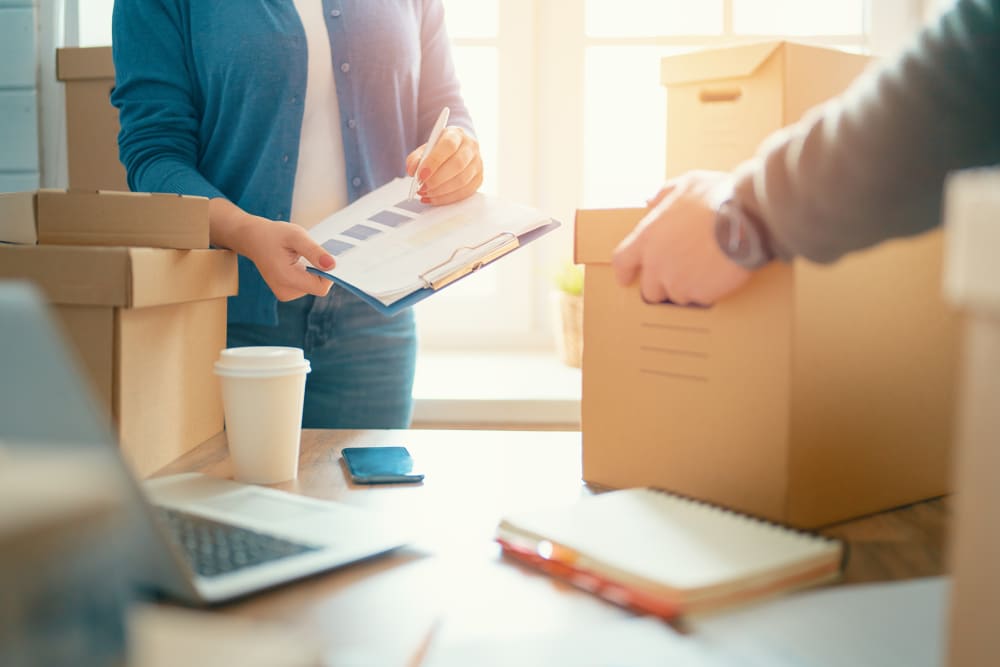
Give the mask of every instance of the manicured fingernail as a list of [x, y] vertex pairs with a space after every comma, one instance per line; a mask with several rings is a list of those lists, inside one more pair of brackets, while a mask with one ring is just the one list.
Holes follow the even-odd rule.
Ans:
[[430, 204], [431, 202], [431, 200], [427, 197], [426, 196], [421, 198], [421, 202], [426, 204]]
[[419, 180], [424, 181], [429, 177], [431, 172], [430, 172], [429, 168], [425, 167], [419, 171]]
[[418, 191], [419, 195], [423, 196], [427, 195], [427, 191], [426, 187], [421, 187]]
[[320, 263], [322, 268], [327, 269], [331, 268], [334, 264], [333, 257], [329, 255], [325, 255], [320, 258]]

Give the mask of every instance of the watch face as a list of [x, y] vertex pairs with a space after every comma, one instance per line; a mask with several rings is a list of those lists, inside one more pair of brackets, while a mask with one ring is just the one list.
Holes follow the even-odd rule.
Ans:
[[746, 223], [740, 216], [734, 214], [735, 212], [728, 201], [720, 207], [715, 229], [717, 242], [726, 255], [732, 259], [736, 260], [745, 258], [749, 250], [749, 240], [747, 236]]
[[770, 259], [766, 253], [758, 231], [742, 211], [730, 199], [720, 206], [716, 219], [715, 229], [717, 242], [720, 248], [730, 259], [744, 268], [755, 269], [767, 263]]

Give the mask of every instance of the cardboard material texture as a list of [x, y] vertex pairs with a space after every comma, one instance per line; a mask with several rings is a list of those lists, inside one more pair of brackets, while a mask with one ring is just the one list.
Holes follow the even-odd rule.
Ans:
[[60, 190], [48, 190], [0, 195], [0, 242], [32, 244], [122, 246], [190, 249], [209, 249], [208, 199], [202, 197], [165, 194]]
[[748, 286], [709, 309], [644, 303], [637, 286], [618, 287], [610, 265], [612, 251], [642, 217], [642, 209], [578, 211], [576, 223], [576, 262], [586, 264], [582, 413], [584, 479], [609, 487], [654, 486], [773, 520], [809, 528], [947, 493], [959, 322], [939, 297], [942, 257], [940, 232], [892, 242], [848, 257], [829, 267], [800, 262], [771, 265], [755, 274]]
[[24, 278], [32, 280], [47, 294], [97, 393], [114, 420], [126, 459], [138, 475], [146, 476], [223, 429], [223, 417], [220, 391], [211, 366], [226, 343], [226, 297], [237, 293], [237, 261], [234, 253], [220, 250], [171, 250], [146, 248], [0, 245], [0, 278]]
[[37, 244], [36, 213], [36, 197], [34, 192], [14, 192], [12, 193], [0, 193], [0, 242], [24, 244]]
[[65, 82], [69, 188], [87, 190], [128, 190], [125, 170], [119, 159], [117, 138], [119, 130], [118, 112], [110, 103], [110, 93], [114, 86], [114, 71], [111, 47], [90, 47], [86, 48], [57, 48], [56, 74], [58, 80]]
[[[645, 212], [638, 209], [578, 211], [576, 223], [576, 262], [586, 264], [582, 422], [584, 478], [609, 487], [657, 486], [773, 520], [812, 527], [947, 493], [959, 320], [941, 299], [942, 241], [939, 233], [890, 242], [824, 267], [801, 261], [771, 265], [756, 273], [748, 286], [710, 309], [645, 304], [637, 288], [619, 288], [610, 269], [611, 253]], [[868, 59], [843, 52], [778, 42], [664, 58], [661, 75], [668, 88], [668, 176], [699, 168], [730, 169], [751, 156], [762, 139], [843, 88], [863, 69]]]
[[966, 313], [957, 436], [954, 484], [956, 493], [948, 556], [952, 579], [948, 663], [953, 667], [969, 667], [992, 663], [1000, 652], [1000, 635], [996, 631], [997, 602], [1000, 598], [1000, 523], [996, 520], [1000, 501], [1000, 413], [997, 409], [997, 398], [1000, 394], [1000, 265], [995, 261], [1000, 242], [1000, 169], [963, 172], [949, 178], [946, 190], [945, 215], [947, 234], [946, 291], [950, 301]]
[[799, 119], [810, 109], [845, 89], [871, 61], [868, 57], [836, 50], [782, 41], [771, 41], [735, 47], [696, 52], [664, 58], [661, 62], [661, 83], [667, 88], [666, 171], [668, 179], [693, 168], [727, 170], [751, 156], [761, 141], [776, 130]]

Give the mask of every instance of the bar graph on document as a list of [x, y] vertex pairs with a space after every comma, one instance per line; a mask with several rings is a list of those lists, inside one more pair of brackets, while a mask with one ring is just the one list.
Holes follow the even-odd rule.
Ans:
[[327, 273], [332, 279], [349, 285], [373, 297], [387, 306], [418, 290], [435, 285], [437, 280], [461, 266], [477, 262], [484, 263], [517, 246], [517, 238], [521, 235], [556, 223], [536, 210], [479, 193], [458, 203], [435, 207], [408, 198], [408, 179], [398, 178], [330, 216], [309, 230], [310, 236], [336, 257], [337, 266]]

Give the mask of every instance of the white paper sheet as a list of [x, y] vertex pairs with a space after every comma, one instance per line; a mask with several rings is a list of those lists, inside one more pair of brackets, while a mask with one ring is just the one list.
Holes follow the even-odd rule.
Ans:
[[550, 220], [536, 210], [478, 193], [458, 203], [433, 207], [408, 198], [409, 179], [398, 178], [325, 219], [309, 230], [310, 236], [334, 255], [338, 265], [328, 273], [366, 292], [387, 305], [425, 286], [423, 275], [438, 266], [437, 276], [443, 274], [484, 254], [513, 235], [518, 235], [547, 224]]

